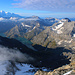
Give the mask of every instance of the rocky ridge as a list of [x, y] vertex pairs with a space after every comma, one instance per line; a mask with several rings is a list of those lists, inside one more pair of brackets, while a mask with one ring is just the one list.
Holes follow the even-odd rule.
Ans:
[[[36, 16], [31, 16], [33, 17], [29, 17], [25, 18], [25, 20], [21, 22], [18, 22], [20, 23], [6, 32], [5, 33], [7, 37], [15, 38], [15, 35], [18, 37], [23, 37], [29, 40], [33, 39], [32, 38], [40, 33], [48, 27], [55, 23], [55, 22], [59, 20], [52, 18], [51, 18], [47, 20], [48, 19], [42, 19]], [[17, 30], [18, 30], [18, 34], [17, 32], [15, 33], [13, 32]], [[32, 20], [36, 18], [38, 20]], [[31, 20], [30, 21], [30, 19], [31, 19]]]
[[50, 71], [48, 72], [39, 70], [33, 75], [75, 75], [75, 54], [67, 53], [69, 54], [66, 53], [62, 53], [66, 56], [68, 56], [69, 59], [70, 57], [70, 62], [71, 60], [70, 64], [67, 64], [63, 66], [53, 70], [54, 71]]
[[75, 48], [75, 39], [74, 41], [75, 37], [75, 22], [74, 21], [70, 22], [68, 21], [70, 20], [63, 19], [62, 20], [57, 23], [56, 23], [50, 27], [48, 27], [43, 31], [39, 34], [37, 36], [33, 37], [31, 41], [35, 44], [37, 44], [41, 45], [45, 47], [51, 48], [51, 47], [55, 48], [53, 47], [64, 47], [70, 49], [68, 48], [75, 49], [74, 46]]

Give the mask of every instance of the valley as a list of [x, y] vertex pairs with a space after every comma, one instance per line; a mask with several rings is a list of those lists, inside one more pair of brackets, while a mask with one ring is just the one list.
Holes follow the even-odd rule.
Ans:
[[37, 16], [26, 17], [20, 16], [19, 15], [10, 13], [6, 14], [6, 12], [2, 11], [0, 13], [0, 58], [4, 57], [4, 60], [1, 60], [0, 63], [1, 66], [0, 69], [3, 68], [3, 70], [1, 70], [3, 74], [4, 75], [23, 75], [27, 74], [28, 75], [39, 75], [37, 74], [44, 75], [67, 75], [64, 73], [70, 72], [71, 75], [75, 74], [75, 21], [72, 21], [68, 18], [64, 18], [60, 20], [60, 19], [49, 17], [51, 18], [45, 18], [43, 19]]

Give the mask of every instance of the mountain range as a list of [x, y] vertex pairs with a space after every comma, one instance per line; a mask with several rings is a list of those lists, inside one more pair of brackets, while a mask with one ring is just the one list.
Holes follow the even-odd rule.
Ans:
[[[69, 20], [66, 19], [63, 19], [58, 22], [52, 25], [52, 26], [45, 29], [44, 31], [43, 31], [39, 34], [37, 36], [33, 37], [33, 39], [31, 40], [33, 43], [38, 44], [43, 46], [47, 46], [49, 48], [53, 46], [55, 47], [55, 46], [57, 47], [57, 46], [60, 46], [61, 47], [61, 46], [66, 48], [71, 48], [71, 49], [75, 47], [75, 44], [74, 43], [75, 43], [75, 40], [74, 39], [75, 39], [75, 32], [74, 32], [75, 31], [74, 28], [75, 28], [75, 22], [72, 21], [72, 22], [71, 21], [69, 22]], [[51, 45], [53, 43], [53, 45]], [[53, 40], [53, 42], [52, 41]], [[37, 40], [36, 40], [37, 39]], [[55, 42], [54, 41], [55, 41]], [[54, 42], [54, 43], [53, 42]]]
[[[29, 21], [31, 20], [25, 21], [16, 25], [11, 29], [9, 31], [5, 32], [6, 36], [12, 38], [20, 37], [25, 38], [29, 40], [34, 44], [38, 44], [44, 46], [45, 47], [52, 48], [59, 47], [72, 48], [70, 49], [74, 48], [74, 44], [75, 32], [75, 22], [70, 20], [71, 19], [66, 18], [64, 19], [62, 19], [55, 23], [53, 21], [53, 25], [51, 25], [52, 23], [49, 25], [47, 22], [47, 24], [42, 20], [41, 22], [40, 20], [34, 21], [36, 20]], [[45, 20], [49, 20], [51, 19], [47, 19]]]
[[[17, 74], [25, 75], [27, 72], [27, 75], [31, 75], [31, 73], [36, 75], [38, 74], [43, 75], [41, 74], [52, 75], [50, 74], [59, 75], [67, 75], [65, 74], [69, 72], [73, 73], [71, 75], [74, 73], [75, 75], [75, 21], [72, 21], [68, 18], [59, 19], [50, 17], [46, 18], [43, 19], [37, 16], [26, 17], [22, 17], [22, 16], [16, 14], [3, 11], [0, 11], [0, 61], [0, 69], [4, 74], [1, 75], [19, 75]], [[4, 68], [2, 67], [6, 68], [2, 70], [1, 67]], [[49, 72], [45, 72], [44, 72], [45, 70], [44, 69]], [[28, 69], [27, 71], [25, 70]], [[50, 72], [48, 71], [52, 71]], [[3, 58], [5, 59], [2, 59]], [[42, 70], [44, 71], [41, 71]]]
[[16, 17], [21, 18], [23, 17], [17, 14], [12, 13], [3, 11], [1, 9], [0, 13], [0, 17], [7, 18], [5, 19], [12, 17]]

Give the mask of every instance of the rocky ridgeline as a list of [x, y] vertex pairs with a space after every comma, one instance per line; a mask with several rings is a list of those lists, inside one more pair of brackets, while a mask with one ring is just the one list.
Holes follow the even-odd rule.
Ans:
[[[57, 20], [52, 18], [52, 22], [53, 21], [58, 21], [56, 22], [57, 23], [53, 22], [53, 24], [51, 24], [51, 18], [47, 19], [38, 21], [33, 20], [33, 21], [28, 20], [27, 22], [27, 20], [23, 22], [18, 25], [17, 25], [5, 33], [7, 37], [15, 38], [16, 37], [23, 37], [29, 40], [35, 45], [36, 44], [40, 45], [44, 47], [51, 48], [60, 47], [64, 47], [68, 49], [71, 48], [71, 49], [75, 49], [75, 39], [74, 41], [75, 37], [75, 22], [73, 21], [71, 21], [67, 18], [61, 20]], [[47, 22], [44, 21], [48, 21], [49, 22], [49, 26], [47, 23]], [[15, 30], [15, 34], [14, 32]]]
[[70, 64], [67, 64], [63, 66], [53, 70], [53, 71], [48, 72], [42, 71], [41, 70], [37, 71], [34, 75], [75, 75], [75, 54], [69, 53], [64, 52], [63, 55], [67, 57], [67, 59], [69, 59], [71, 61]]
[[35, 44], [38, 44], [48, 48], [62, 47], [64, 47], [68, 49], [70, 49], [70, 48], [74, 50], [75, 48], [75, 22], [73, 21], [68, 20], [70, 19], [63, 19], [58, 22], [54, 24], [50, 27], [48, 27], [39, 34], [33, 37], [31, 41]]

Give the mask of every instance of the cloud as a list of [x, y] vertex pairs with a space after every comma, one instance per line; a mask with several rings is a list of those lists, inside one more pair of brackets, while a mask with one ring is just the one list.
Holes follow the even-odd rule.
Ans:
[[29, 60], [33, 60], [34, 59], [26, 54], [21, 53], [19, 50], [11, 49], [10, 49], [6, 47], [0, 46], [0, 61], [10, 61], [8, 60], [13, 61], [26, 62], [31, 61]]
[[29, 10], [40, 10], [53, 11], [59, 11], [57, 12], [62, 11], [68, 11], [73, 12], [74, 11], [75, 12], [74, 8], [75, 10], [75, 0], [13, 0], [17, 2], [15, 3], [13, 3], [11, 4], [18, 8], [21, 8]]
[[[30, 61], [31, 60], [35, 60], [33, 58], [26, 54], [21, 53], [19, 50], [11, 49], [10, 49], [6, 47], [0, 46], [0, 75], [14, 75], [14, 73], [18, 70], [20, 69], [15, 65], [18, 65], [17, 61], [20, 62], [25, 62], [26, 63]], [[11, 63], [11, 61], [12, 61], [12, 62]]]

